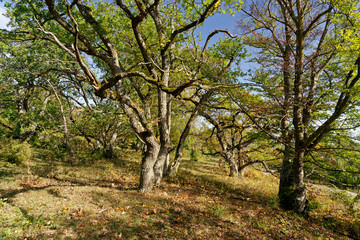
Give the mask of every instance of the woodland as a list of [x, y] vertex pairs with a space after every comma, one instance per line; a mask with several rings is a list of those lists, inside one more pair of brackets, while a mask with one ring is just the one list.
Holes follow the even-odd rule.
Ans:
[[[0, 31], [0, 239], [360, 239], [360, 134], [359, 95], [360, 63], [360, 3], [355, 0], [199, 0], [170, 1], [150, 0], [3, 0], [9, 27]], [[201, 29], [211, 17], [230, 14], [237, 22], [226, 29], [213, 28], [207, 35]]]

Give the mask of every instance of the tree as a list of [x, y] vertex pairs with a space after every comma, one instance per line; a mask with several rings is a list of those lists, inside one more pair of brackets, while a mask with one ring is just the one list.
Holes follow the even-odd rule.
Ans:
[[[241, 70], [237, 67], [233, 67], [233, 63], [238, 63], [245, 57], [246, 53], [240, 40], [239, 41], [227, 31], [219, 30], [214, 30], [207, 38], [203, 47], [200, 52], [200, 47], [187, 49], [191, 52], [192, 61], [196, 62], [200, 62], [201, 65], [197, 66], [198, 75], [202, 74], [203, 78], [218, 84], [214, 86], [205, 86], [206, 91], [199, 89], [193, 95], [191, 91], [189, 96], [183, 98], [187, 104], [193, 104], [194, 106], [179, 139], [176, 149], [175, 158], [169, 168], [169, 175], [175, 175], [179, 167], [186, 139], [190, 132], [191, 128], [195, 121], [198, 115], [204, 116], [204, 109], [209, 108], [211, 104], [210, 102], [217, 96], [225, 96], [227, 88], [236, 88], [240, 86], [237, 82], [236, 78], [242, 74]], [[212, 46], [209, 51], [206, 52], [206, 48], [213, 36], [220, 32], [225, 32], [230, 38], [222, 40]], [[196, 69], [186, 69], [186, 72], [191, 72]]]
[[[114, 157], [114, 146], [118, 133], [126, 127], [123, 123], [124, 119], [119, 120], [119, 113], [112, 113], [106, 107], [114, 107], [114, 102], [107, 104], [107, 101], [98, 102], [89, 90], [89, 85], [80, 77], [76, 74], [79, 70], [73, 61], [56, 48], [48, 49], [44, 47], [44, 43], [38, 40], [28, 39], [22, 34], [13, 34], [5, 31], [1, 33], [2, 45], [0, 80], [3, 86], [2, 93], [2, 122], [9, 136], [38, 144], [44, 139], [54, 138], [57, 131], [63, 131], [64, 143], [52, 143], [53, 147], [57, 146], [69, 153], [69, 160], [74, 164], [77, 146], [73, 145], [72, 136], [79, 135], [85, 137], [90, 144], [95, 138], [105, 149], [104, 154], [108, 157]], [[96, 115], [97, 119], [96, 123], [90, 121], [84, 112]], [[75, 120], [89, 124], [85, 130]], [[106, 120], [100, 118], [101, 115], [105, 115], [109, 118]], [[92, 133], [86, 130], [92, 127]], [[110, 118], [116, 122], [109, 122]]]
[[[49, 65], [46, 61], [50, 55], [57, 55], [60, 62], [61, 55], [58, 55], [59, 52], [46, 50], [41, 47], [45, 46], [38, 41], [27, 41], [20, 35], [13, 40], [14, 35], [4, 32], [1, 33], [2, 45], [2, 49], [0, 79], [4, 87], [4, 93], [7, 99], [3, 99], [5, 103], [3, 109], [3, 117], [12, 122], [12, 127], [8, 126], [8, 130], [11, 131], [10, 135], [14, 138], [18, 138], [24, 141], [29, 140], [37, 135], [42, 126], [41, 122], [45, 121], [45, 114], [47, 105], [53, 92], [57, 95], [54, 85], [58, 85], [60, 81], [54, 81], [50, 86], [43, 76], [48, 78], [61, 79], [61, 74], [54, 75], [49, 74]], [[61, 67], [65, 68], [66, 64]], [[65, 129], [67, 128], [65, 123]]]
[[76, 0], [71, 2], [50, 0], [42, 1], [30, 1], [12, 2], [12, 17], [21, 31], [34, 38], [49, 42], [69, 55], [78, 65], [81, 70], [81, 75], [94, 89], [97, 96], [118, 101], [122, 109], [126, 115], [136, 136], [144, 142], [146, 146], [141, 165], [140, 190], [146, 191], [152, 188], [155, 184], [159, 185], [169, 159], [171, 115], [171, 102], [185, 90], [201, 82], [196, 72], [186, 76], [178, 72], [182, 63], [182, 47], [187, 38], [186, 33], [202, 23], [208, 16], [217, 12], [221, 4], [220, 0], [205, 1], [198, 5], [195, 1], [183, 1], [179, 3], [169, 4], [157, 0], [153, 1], [137, 1], [129, 2], [118, 0], [112, 3], [99, 1], [97, 2]]
[[[338, 34], [350, 25], [344, 23], [341, 29], [335, 28], [337, 7], [330, 1], [290, 0], [265, 1], [258, 5], [253, 1], [243, 12], [250, 18], [246, 27], [253, 34], [247, 43], [260, 49], [260, 61], [263, 61], [269, 71], [268, 77], [272, 75], [271, 79], [280, 86], [281, 96], [274, 94], [275, 88], [270, 87], [268, 93], [281, 107], [280, 123], [280, 138], [275, 135], [271, 136], [283, 144], [283, 164], [280, 180], [279, 196], [281, 205], [286, 209], [292, 209], [301, 213], [305, 211], [307, 203], [306, 196], [306, 190], [304, 182], [304, 160], [320, 141], [331, 131], [332, 127], [344, 112], [353, 97], [352, 91], [359, 78], [359, 61], [354, 61], [354, 65], [349, 68], [346, 77], [342, 77], [345, 71], [329, 76], [326, 70], [330, 68], [330, 63], [336, 60], [335, 56], [340, 53], [339, 48], [335, 48]], [[281, 75], [277, 74], [270, 70], [275, 61], [280, 62]], [[330, 90], [322, 88], [325, 86], [331, 90], [333, 98], [325, 98]], [[324, 100], [332, 108], [321, 109]], [[327, 110], [332, 112], [323, 118], [318, 117]], [[354, 60], [347, 58], [346, 63]]]

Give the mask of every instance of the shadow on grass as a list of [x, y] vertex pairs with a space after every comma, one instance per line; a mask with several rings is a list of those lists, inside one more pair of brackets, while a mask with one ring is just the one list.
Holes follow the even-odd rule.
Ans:
[[2, 178], [9, 177], [14, 175], [14, 171], [10, 170], [11, 169], [6, 169], [2, 167], [1, 169], [0, 167], [0, 178]]
[[[118, 217], [110, 215], [104, 216], [96, 216], [92, 215], [79, 218], [71, 218], [66, 221], [59, 223], [64, 229], [69, 229], [77, 235], [76, 239], [119, 239], [120, 235], [124, 239], [203, 239], [240, 239], [244, 236], [239, 229], [237, 225], [233, 223], [214, 216], [209, 210], [196, 210], [185, 202], [179, 203], [170, 198], [162, 197], [147, 196], [143, 194], [133, 193], [129, 198], [134, 198], [134, 205], [140, 203], [156, 205], [156, 208], [166, 210], [162, 211], [148, 213], [141, 207], [132, 207], [125, 215]], [[101, 197], [110, 202], [115, 202], [119, 200], [111, 195], [104, 195]], [[57, 232], [54, 238], [62, 236], [62, 233]], [[164, 207], [169, 205], [168, 209]]]
[[[247, 189], [242, 185], [231, 182], [229, 181], [236, 181], [240, 182], [242, 180], [239, 178], [233, 178], [225, 176], [219, 174], [218, 177], [214, 177], [214, 175], [204, 174], [195, 174], [190, 171], [186, 170], [181, 170], [177, 176], [172, 179], [168, 179], [169, 182], [175, 182], [177, 181], [188, 188], [188, 190], [193, 192], [197, 194], [205, 193], [209, 195], [225, 197], [232, 199], [238, 200], [249, 201], [250, 198], [252, 202], [263, 203], [273, 202], [273, 196], [268, 196], [259, 192], [251, 191]], [[197, 168], [201, 171], [202, 167], [200, 163]], [[209, 170], [214, 171], [214, 168], [207, 167]], [[223, 177], [224, 180], [218, 180]]]
[[[104, 159], [96, 161], [92, 164], [82, 164], [74, 165], [61, 161], [55, 161], [51, 160], [45, 161], [38, 159], [33, 161], [33, 165], [31, 169], [32, 174], [36, 175], [43, 178], [54, 179], [54, 180], [79, 186], [96, 186], [108, 188], [115, 188], [121, 190], [133, 190], [137, 188], [138, 182], [131, 184], [121, 178], [125, 175], [131, 175], [135, 176], [139, 174], [140, 164], [137, 162], [125, 159]], [[107, 176], [109, 171], [115, 171], [119, 173], [115, 176]], [[96, 172], [101, 174], [96, 176]], [[58, 171], [62, 168], [61, 172]]]
[[180, 169], [189, 169], [194, 170], [198, 172], [204, 173], [208, 173], [218, 175], [227, 175], [224, 173], [224, 169], [220, 168], [218, 164], [218, 159], [216, 159], [212, 158], [206, 161], [205, 160], [195, 161], [189, 160], [191, 159], [183, 159], [180, 166]]
[[[51, 178], [59, 182], [59, 184], [48, 184], [44, 186], [27, 186], [23, 187], [20, 189], [14, 189], [4, 190], [0, 189], [0, 197], [2, 198], [11, 199], [15, 197], [19, 194], [28, 192], [29, 191], [40, 191], [48, 188], [55, 187], [60, 187], [79, 186], [83, 186], [90, 187], [94, 186], [111, 189], [114, 189], [122, 191], [126, 191], [137, 190], [137, 188], [135, 187], [116, 187], [112, 186], [112, 183], [108, 183], [104, 184], [106, 181], [95, 183], [86, 183], [81, 181], [71, 180], [66, 180], [60, 179], [56, 177]], [[48, 193], [56, 197], [59, 197], [59, 195], [51, 189], [50, 190], [49, 188]]]
[[360, 239], [360, 219], [357, 219], [352, 222], [346, 221], [337, 217], [329, 216], [324, 216], [320, 218], [314, 218], [310, 217], [310, 220], [316, 223], [321, 225], [325, 228], [330, 229], [334, 229], [335, 232], [344, 236], [348, 237], [352, 239]]
[[57, 185], [45, 185], [47, 186], [35, 187], [24, 187], [20, 189], [10, 190], [0, 190], [1, 198], [4, 198], [9, 199], [13, 198], [17, 195], [21, 193], [24, 193], [28, 191], [37, 190], [41, 190]]

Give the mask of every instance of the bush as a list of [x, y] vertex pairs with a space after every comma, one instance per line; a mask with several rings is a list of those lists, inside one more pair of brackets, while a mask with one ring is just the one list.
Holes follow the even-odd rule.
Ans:
[[192, 149], [190, 151], [190, 159], [193, 161], [198, 161], [199, 159], [199, 157], [198, 152]]
[[32, 148], [30, 144], [26, 142], [21, 142], [17, 140], [9, 140], [11, 141], [7, 141], [7, 143], [3, 144], [0, 150], [0, 157], [4, 159], [6, 161], [13, 164], [20, 165], [27, 161], [32, 157], [33, 153], [33, 152]]

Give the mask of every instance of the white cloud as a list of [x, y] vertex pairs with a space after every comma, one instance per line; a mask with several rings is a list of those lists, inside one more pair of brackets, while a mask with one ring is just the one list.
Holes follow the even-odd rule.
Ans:
[[2, 7], [0, 7], [0, 29], [9, 29], [6, 25], [9, 21], [10, 20], [6, 17], [2, 15], [6, 13], [6, 9]]

